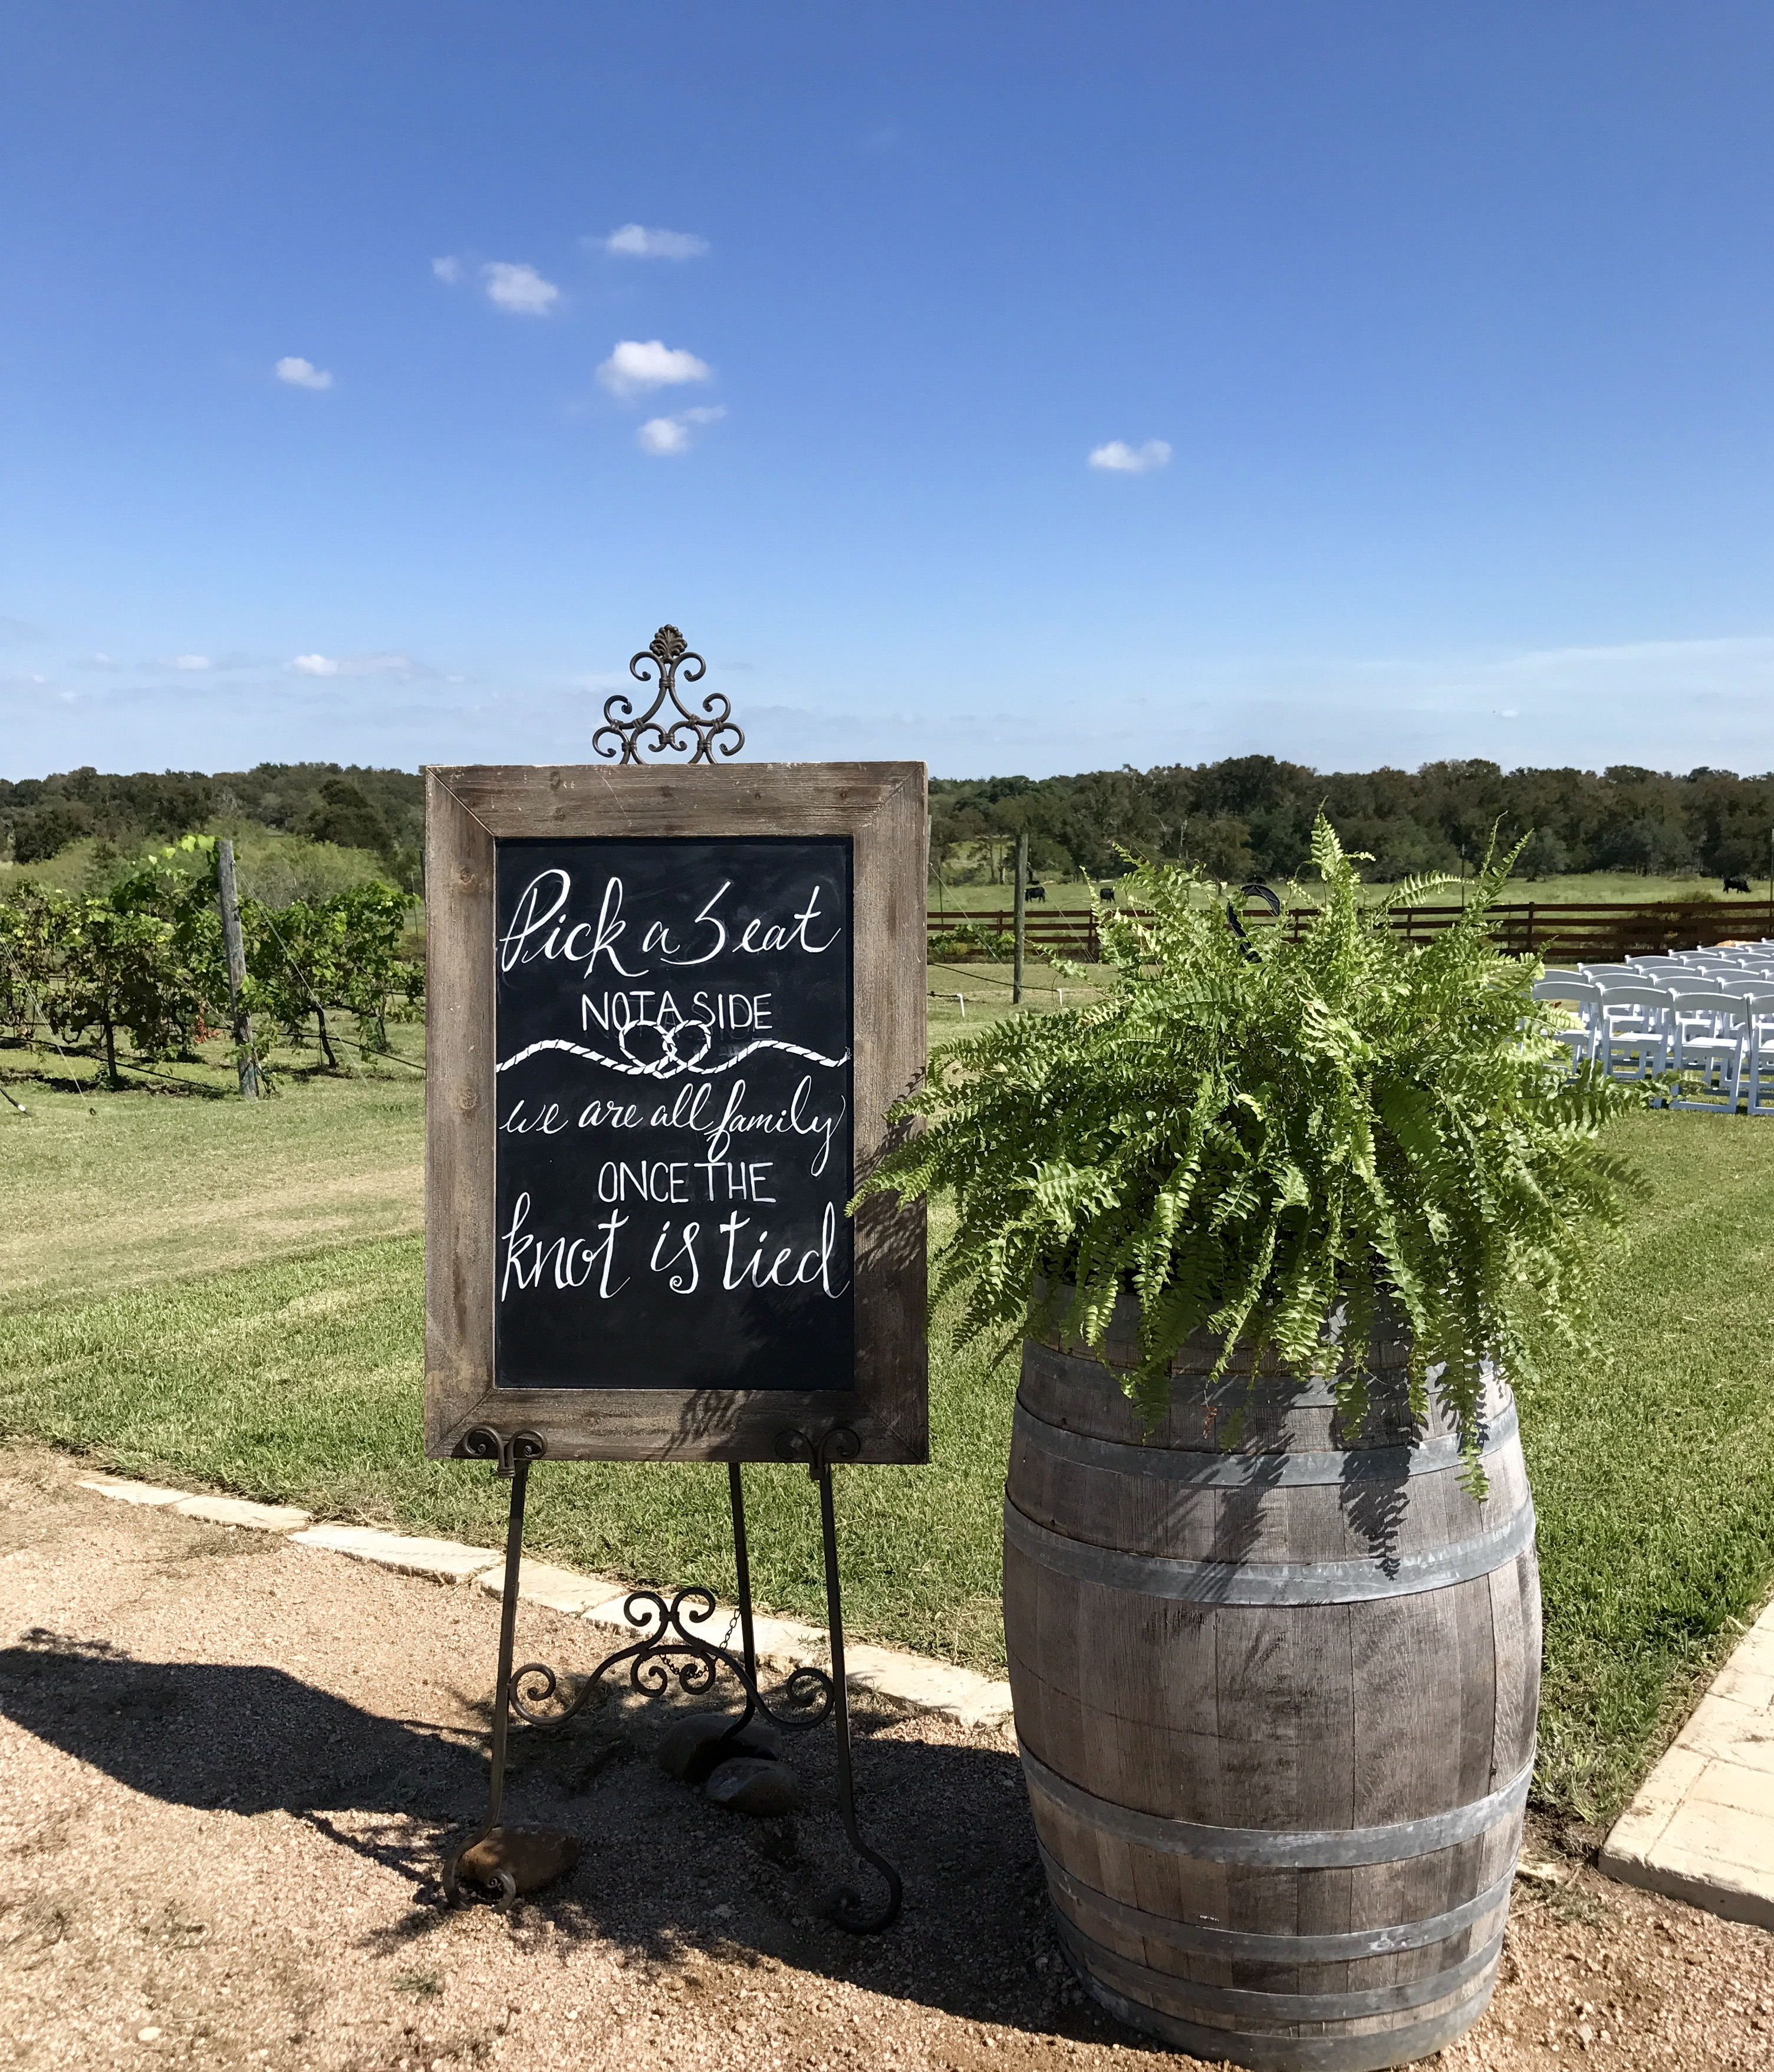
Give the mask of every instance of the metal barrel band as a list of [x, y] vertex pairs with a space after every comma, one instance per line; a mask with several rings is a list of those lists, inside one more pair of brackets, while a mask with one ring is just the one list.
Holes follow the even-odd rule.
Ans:
[[1233, 2063], [1260, 2072], [1374, 2072], [1427, 2058], [1469, 2029], [1482, 2007], [1468, 1997], [1438, 2014], [1402, 2026], [1373, 2027], [1340, 2036], [1299, 2037], [1283, 2033], [1266, 2037], [1186, 2020], [1148, 2005], [1115, 1989], [1086, 1970], [1062, 1937], [1062, 1947], [1090, 1996], [1118, 2020], [1211, 2064]]
[[[1456, 1470], [1461, 1464], [1460, 1441], [1454, 1436], [1426, 1440], [1414, 1445], [1320, 1451], [1230, 1453], [1208, 1449], [1165, 1449], [1078, 1433], [1048, 1422], [1019, 1401], [1022, 1414], [1042, 1427], [1034, 1438], [1041, 1453], [1078, 1466], [1138, 1475], [1141, 1479], [1193, 1488], [1256, 1490], [1292, 1486], [1345, 1485], [1353, 1481], [1378, 1480], [1388, 1482]], [[1517, 1435], [1517, 1414], [1512, 1403], [1490, 1424], [1481, 1457], [1490, 1458], [1506, 1448]]]
[[1430, 1552], [1370, 1556], [1357, 1560], [1304, 1564], [1192, 1560], [1127, 1552], [1071, 1539], [1026, 1517], [1007, 1497], [1004, 1511], [1004, 1541], [1027, 1558], [1067, 1578], [1155, 1598], [1223, 1605], [1338, 1605], [1422, 1593], [1482, 1577], [1517, 1557], [1533, 1545], [1536, 1516], [1526, 1498], [1505, 1527]]
[[1022, 1764], [1033, 1786], [1062, 1809], [1125, 1842], [1165, 1854], [1207, 1861], [1295, 1868], [1336, 1868], [1383, 1863], [1431, 1854], [1476, 1836], [1521, 1813], [1534, 1774], [1531, 1759], [1513, 1780], [1487, 1795], [1435, 1815], [1382, 1825], [1328, 1830], [1253, 1829], [1193, 1823], [1148, 1813], [1107, 1801], [1053, 1771], [1021, 1741]]
[[1096, 1975], [1136, 1987], [1146, 1984], [1189, 2001], [1205, 2012], [1242, 2016], [1275, 2024], [1334, 2021], [1413, 2011], [1452, 1997], [1495, 1966], [1502, 1947], [1502, 1927], [1458, 1963], [1419, 1979], [1395, 1984], [1320, 1993], [1267, 1992], [1199, 1983], [1127, 1959], [1095, 1940], [1062, 1915], [1055, 1914], [1063, 1940], [1072, 1945], [1077, 1959]]
[[1431, 1917], [1383, 1927], [1320, 1934], [1264, 1934], [1165, 1918], [1107, 1895], [1078, 1878], [1037, 1844], [1052, 1887], [1074, 1906], [1100, 1914], [1127, 1932], [1172, 1948], [1213, 1959], [1297, 1965], [1324, 1963], [1346, 1963], [1394, 1955], [1452, 1938], [1507, 1904], [1514, 1877], [1514, 1864], [1491, 1885], [1461, 1905]]
[[[1250, 1404], [1283, 1409], [1335, 1408], [1340, 1400], [1334, 1379], [1324, 1375], [1304, 1376], [1282, 1363], [1272, 1352], [1263, 1355], [1255, 1372], [1247, 1355], [1236, 1354], [1209, 1385], [1206, 1380], [1214, 1363], [1203, 1360], [1186, 1345], [1170, 1369], [1176, 1393], [1229, 1409]], [[1074, 1340], [1062, 1345], [1046, 1332], [1025, 1340], [1043, 1378], [1065, 1383], [1073, 1380], [1081, 1363], [1114, 1371], [1137, 1367], [1144, 1355], [1137, 1330], [1120, 1331], [1112, 1324], [1099, 1347]], [[1402, 1356], [1394, 1363], [1364, 1362], [1370, 1391], [1403, 1402], [1408, 1396], [1408, 1363]]]

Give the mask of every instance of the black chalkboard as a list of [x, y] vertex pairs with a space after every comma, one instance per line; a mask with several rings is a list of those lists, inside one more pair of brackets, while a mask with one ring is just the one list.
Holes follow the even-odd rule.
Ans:
[[855, 1379], [851, 1224], [844, 1211], [852, 1186], [852, 843], [848, 837], [501, 840], [496, 845], [495, 1023], [497, 1275], [495, 1386], [508, 1388], [848, 1389]]

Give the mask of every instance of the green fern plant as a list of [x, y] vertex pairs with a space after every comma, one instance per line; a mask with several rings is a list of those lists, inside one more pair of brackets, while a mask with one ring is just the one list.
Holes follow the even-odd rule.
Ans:
[[897, 1116], [921, 1123], [890, 1151], [859, 1193], [949, 1198], [958, 1220], [936, 1263], [935, 1299], [961, 1293], [958, 1338], [1057, 1325], [1074, 1341], [1099, 1352], [1116, 1297], [1130, 1290], [1140, 1301], [1141, 1359], [1123, 1383], [1148, 1425], [1164, 1413], [1173, 1355], [1202, 1327], [1222, 1340], [1216, 1380], [1238, 1347], [1272, 1350], [1293, 1371], [1333, 1373], [1345, 1414], [1365, 1415], [1365, 1353], [1381, 1305], [1402, 1309], [1411, 1330], [1413, 1407], [1421, 1416], [1432, 1371], [1460, 1419], [1468, 1482], [1481, 1490], [1479, 1418], [1486, 1361], [1531, 1379], [1537, 1343], [1578, 1334], [1600, 1236], [1619, 1219], [1626, 1166], [1602, 1141], [1603, 1125], [1635, 1097], [1595, 1074], [1570, 1079], [1568, 1053], [1550, 1035], [1559, 1011], [1532, 1001], [1537, 962], [1497, 952], [1485, 924], [1513, 858], [1489, 856], [1461, 919], [1422, 946], [1404, 944], [1386, 916], [1452, 881], [1417, 878], [1364, 909], [1353, 861], [1321, 815], [1311, 842], [1323, 903], [1295, 942], [1274, 930], [1252, 956], [1216, 911], [1189, 903], [1195, 874], [1181, 865], [1137, 864], [1127, 889], [1149, 916], [1118, 915], [1103, 926], [1106, 956], [1118, 973], [1107, 998], [1078, 1010], [1006, 1020], [948, 1049]]

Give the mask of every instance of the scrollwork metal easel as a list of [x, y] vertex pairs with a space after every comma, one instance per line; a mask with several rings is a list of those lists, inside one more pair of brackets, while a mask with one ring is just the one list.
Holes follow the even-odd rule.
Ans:
[[[680, 1589], [668, 1600], [658, 1591], [638, 1588], [624, 1601], [624, 1616], [639, 1638], [610, 1655], [569, 1691], [554, 1669], [539, 1662], [512, 1666], [528, 1470], [547, 1451], [542, 1437], [527, 1429], [504, 1435], [489, 1425], [469, 1432], [462, 1449], [472, 1458], [490, 1461], [511, 1486], [505, 1556], [498, 1671], [492, 1708], [488, 1811], [481, 1829], [445, 1858], [441, 1877], [447, 1900], [458, 1899], [462, 1859], [498, 1828], [503, 1797], [509, 1729], [513, 1713], [532, 1728], [558, 1728], [581, 1712], [614, 1671], [643, 1696], [663, 1695], [673, 1683], [690, 1696], [712, 1689], [724, 1673], [733, 1678], [745, 1702], [710, 1752], [737, 1747], [748, 1726], [760, 1715], [783, 1733], [801, 1733], [835, 1720], [838, 1811], [849, 1848], [885, 1884], [885, 1897], [872, 1906], [855, 1886], [840, 1886], [831, 1906], [832, 1920], [855, 1934], [880, 1933], [898, 1918], [903, 1884], [895, 1867], [863, 1840], [856, 1817], [832, 1468], [860, 1453], [856, 1432], [839, 1424], [817, 1435], [788, 1428], [777, 1439], [782, 1460], [806, 1465], [819, 1493], [831, 1670], [799, 1667], [776, 1693], [780, 1711], [762, 1694], [758, 1677], [741, 1464], [728, 1463], [741, 1634], [739, 1656], [701, 1630], [717, 1611], [715, 1593], [698, 1585]], [[684, 751], [695, 741], [692, 763], [737, 754], [745, 741], [721, 693], [704, 693], [700, 713], [691, 713], [677, 695], [678, 668], [693, 684], [705, 668], [676, 627], [663, 626], [629, 666], [639, 681], [654, 682], [648, 664], [656, 665], [659, 689], [650, 706], [637, 715], [627, 693], [611, 696], [593, 746], [604, 758], [638, 763], [643, 734], [652, 752]], [[510, 1872], [495, 1873], [507, 1899], [516, 1896]], [[664, 724], [657, 717], [667, 701], [678, 717]]]

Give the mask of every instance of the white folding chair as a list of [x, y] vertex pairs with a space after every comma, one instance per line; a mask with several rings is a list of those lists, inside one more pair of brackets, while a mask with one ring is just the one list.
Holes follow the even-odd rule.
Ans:
[[1749, 1116], [1774, 1115], [1774, 984], [1746, 987], [1743, 1001], [1747, 1013], [1741, 1081]]
[[1600, 989], [1597, 1057], [1607, 1074], [1617, 1079], [1643, 1079], [1667, 1071], [1671, 1039], [1668, 1018], [1674, 995], [1669, 989], [1641, 985], [1610, 985]]
[[1597, 1054], [1602, 1018], [1600, 1012], [1601, 989], [1596, 985], [1581, 980], [1550, 974], [1534, 983], [1531, 991], [1534, 1000], [1571, 1004], [1578, 1017], [1576, 1026], [1550, 1032], [1571, 1050], [1573, 1072], [1579, 1063], [1593, 1060]]
[[1747, 1048], [1753, 1042], [1755, 1018], [1749, 1002], [1742, 997], [1703, 992], [1677, 993], [1671, 1002], [1669, 1020], [1672, 1030], [1669, 1068], [1676, 1077], [1670, 1098], [1671, 1106], [1735, 1115], [1740, 1095]]
[[1718, 1034], [1718, 1013], [1716, 1006], [1708, 1006], [1703, 1003], [1723, 1001], [1727, 996], [1740, 994], [1741, 986], [1723, 977], [1671, 974], [1660, 982], [1681, 997], [1672, 1008], [1671, 1035], [1696, 1029], [1702, 1034]]

